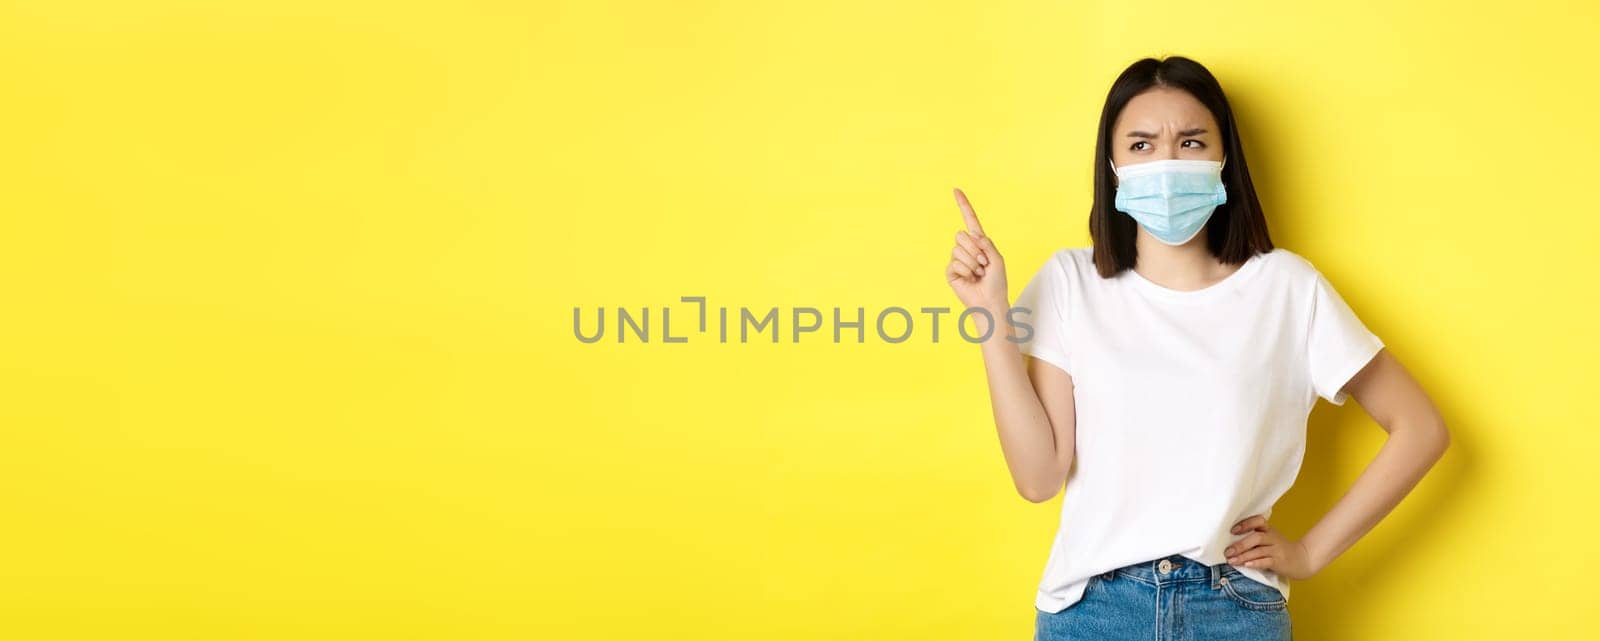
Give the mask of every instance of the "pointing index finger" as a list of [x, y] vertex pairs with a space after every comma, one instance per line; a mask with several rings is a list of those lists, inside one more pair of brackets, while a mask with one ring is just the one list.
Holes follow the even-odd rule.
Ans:
[[980, 237], [984, 236], [984, 232], [970, 203], [962, 191], [958, 187], [954, 191], [955, 197], [962, 212], [968, 231]]

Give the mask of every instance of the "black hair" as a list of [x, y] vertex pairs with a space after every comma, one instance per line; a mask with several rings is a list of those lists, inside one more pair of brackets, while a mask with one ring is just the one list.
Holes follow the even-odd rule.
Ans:
[[1110, 88], [1101, 115], [1095, 153], [1094, 190], [1088, 227], [1093, 243], [1093, 258], [1099, 275], [1108, 278], [1134, 266], [1137, 258], [1135, 220], [1113, 207], [1116, 190], [1110, 166], [1113, 129], [1120, 113], [1132, 98], [1155, 86], [1181, 89], [1192, 95], [1209, 110], [1219, 126], [1225, 161], [1221, 177], [1228, 195], [1227, 202], [1217, 207], [1206, 224], [1206, 240], [1211, 253], [1224, 263], [1242, 264], [1252, 256], [1273, 249], [1263, 212], [1252, 183], [1234, 115], [1217, 79], [1200, 63], [1182, 56], [1168, 56], [1161, 59], [1146, 58], [1136, 61], [1121, 73]]

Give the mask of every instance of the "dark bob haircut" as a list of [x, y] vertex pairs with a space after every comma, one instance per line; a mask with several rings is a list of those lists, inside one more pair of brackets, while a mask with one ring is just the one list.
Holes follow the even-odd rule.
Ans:
[[1226, 161], [1221, 176], [1228, 200], [1216, 208], [1206, 225], [1205, 235], [1210, 252], [1226, 264], [1242, 264], [1252, 256], [1273, 249], [1263, 212], [1250, 177], [1235, 118], [1219, 83], [1207, 69], [1196, 61], [1180, 56], [1169, 56], [1162, 59], [1146, 58], [1134, 62], [1113, 82], [1101, 114], [1094, 161], [1094, 192], [1089, 221], [1095, 265], [1100, 276], [1108, 278], [1135, 266], [1137, 224], [1130, 216], [1114, 209], [1116, 188], [1109, 167], [1114, 126], [1120, 113], [1132, 98], [1153, 87], [1168, 87], [1186, 91], [1206, 107], [1218, 123]]

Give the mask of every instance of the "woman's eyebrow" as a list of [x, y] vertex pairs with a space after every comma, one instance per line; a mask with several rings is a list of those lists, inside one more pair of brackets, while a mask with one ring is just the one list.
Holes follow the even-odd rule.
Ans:
[[[1207, 133], [1208, 130], [1204, 128], [1192, 128], [1178, 132], [1178, 136], [1192, 136]], [[1155, 138], [1156, 134], [1140, 131], [1132, 131], [1126, 134], [1126, 137]]]

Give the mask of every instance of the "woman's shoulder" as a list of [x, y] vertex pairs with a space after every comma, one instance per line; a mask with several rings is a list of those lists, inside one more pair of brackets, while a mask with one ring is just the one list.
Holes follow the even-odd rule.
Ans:
[[1093, 267], [1093, 246], [1084, 246], [1082, 247], [1072, 247], [1060, 248], [1053, 252], [1048, 263], [1054, 263], [1071, 273], [1079, 271], [1086, 265]]
[[1288, 287], [1296, 291], [1304, 291], [1318, 288], [1325, 280], [1320, 270], [1311, 260], [1300, 254], [1285, 248], [1280, 247], [1258, 256], [1265, 261], [1264, 270], [1278, 276], [1270, 280], [1281, 286]]
[[1052, 286], [1072, 288], [1085, 286], [1081, 283], [1081, 274], [1093, 271], [1092, 247], [1067, 247], [1054, 250], [1042, 263], [1035, 274], [1035, 278], [1051, 282]]
[[1315, 265], [1307, 258], [1293, 251], [1283, 247], [1277, 247], [1259, 255], [1260, 259], [1266, 262], [1267, 266], [1279, 271], [1302, 277], [1311, 276], [1317, 273]]

